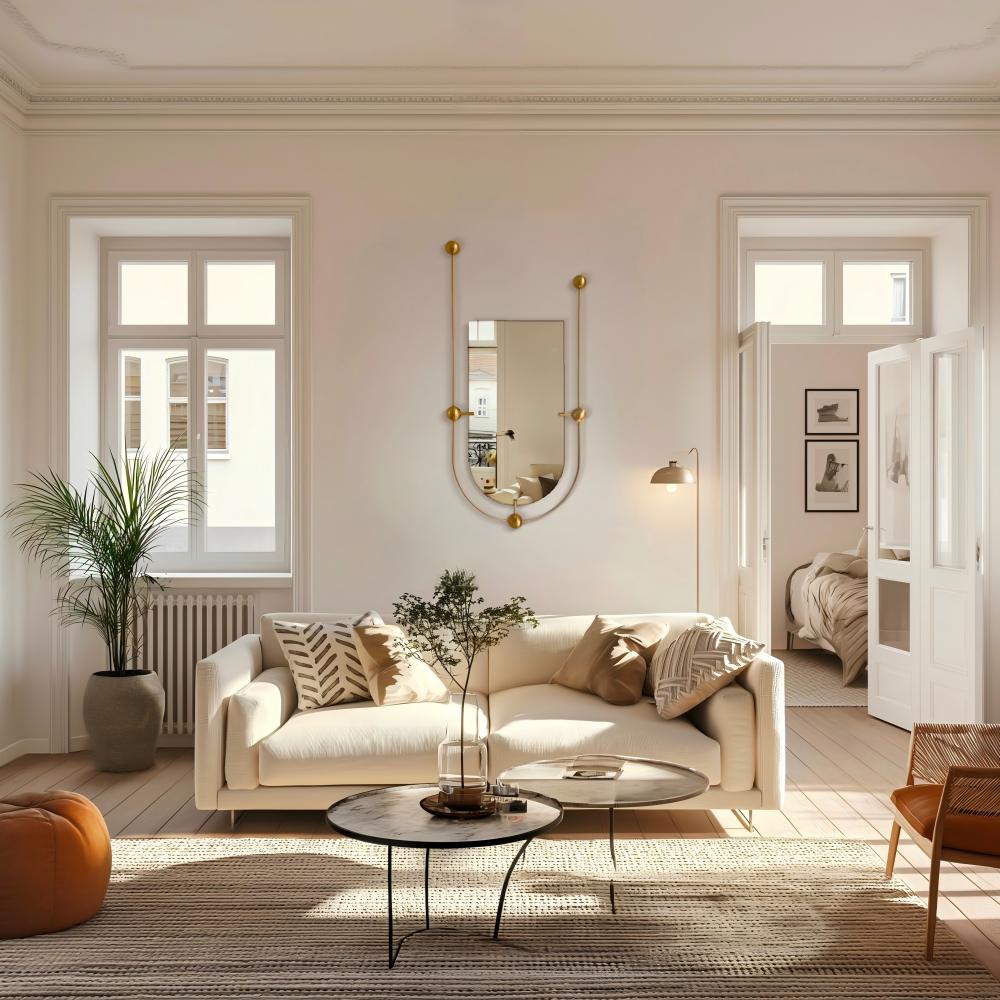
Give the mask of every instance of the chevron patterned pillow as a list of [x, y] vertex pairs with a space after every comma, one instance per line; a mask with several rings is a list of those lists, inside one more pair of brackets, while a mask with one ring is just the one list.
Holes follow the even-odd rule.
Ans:
[[661, 718], [672, 719], [681, 716], [735, 679], [765, 646], [761, 643], [739, 636], [728, 619], [720, 618], [691, 626], [668, 646], [661, 644], [651, 664], [652, 684], [657, 710]]
[[300, 623], [274, 621], [274, 631], [284, 653], [293, 678], [298, 696], [298, 710], [305, 710], [357, 700], [370, 700], [369, 687], [356, 649], [351, 620], [321, 623]]

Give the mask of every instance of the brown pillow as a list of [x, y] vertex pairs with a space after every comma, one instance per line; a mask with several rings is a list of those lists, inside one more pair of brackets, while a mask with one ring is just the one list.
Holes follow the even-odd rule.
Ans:
[[396, 705], [423, 702], [442, 702], [448, 700], [449, 690], [429, 665], [416, 656], [408, 655], [401, 644], [404, 633], [397, 625], [377, 625], [356, 627], [354, 633], [362, 667], [366, 676], [371, 697], [376, 705]]
[[648, 663], [657, 645], [667, 632], [667, 626], [654, 622], [641, 622], [627, 625], [607, 616], [596, 616], [580, 641], [554, 676], [551, 682], [568, 688], [593, 693], [609, 704], [622, 705], [634, 704], [641, 699]]
[[651, 670], [658, 714], [665, 719], [672, 719], [684, 714], [735, 679], [752, 661], [764, 647], [762, 643], [747, 639], [735, 633], [730, 620], [722, 618], [696, 624], [687, 629], [671, 644], [660, 651], [654, 658]]

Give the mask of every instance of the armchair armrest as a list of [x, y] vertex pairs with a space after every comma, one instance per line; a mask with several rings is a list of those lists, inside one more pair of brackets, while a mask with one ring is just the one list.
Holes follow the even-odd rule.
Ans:
[[225, 780], [230, 789], [253, 789], [259, 786], [259, 743], [286, 723], [297, 706], [297, 693], [292, 675], [288, 667], [276, 667], [262, 671], [255, 679], [231, 696], [229, 700], [225, 742]]
[[785, 783], [785, 736], [784, 663], [770, 655], [759, 654], [737, 678], [737, 682], [749, 691], [754, 697], [756, 737], [756, 758], [755, 765], [756, 783], [761, 792], [761, 808], [778, 809], [782, 808]]
[[259, 635], [249, 634], [236, 640], [218, 652], [197, 663], [195, 674], [195, 804], [200, 809], [215, 810], [218, 806], [218, 791], [224, 786], [225, 733], [229, 698], [256, 677], [262, 670], [262, 655]]

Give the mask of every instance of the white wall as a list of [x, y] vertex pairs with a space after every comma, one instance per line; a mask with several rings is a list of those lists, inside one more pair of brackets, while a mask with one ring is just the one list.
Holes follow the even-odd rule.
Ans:
[[[47, 199], [54, 193], [306, 193], [314, 199], [312, 309], [313, 604], [319, 608], [382, 608], [407, 588], [426, 591], [443, 567], [464, 566], [478, 573], [490, 599], [521, 592], [540, 613], [685, 609], [694, 603], [693, 490], [670, 496], [647, 485], [651, 471], [695, 445], [703, 450], [703, 606], [716, 607], [719, 522], [718, 198], [723, 194], [986, 193], [1000, 200], [1000, 137], [990, 134], [794, 133], [684, 134], [349, 133], [109, 132], [31, 135], [27, 275], [32, 315], [25, 420], [35, 462], [44, 453], [48, 409], [45, 337]], [[582, 271], [591, 279], [585, 295], [583, 468], [578, 487], [556, 514], [516, 532], [480, 516], [462, 499], [448, 471], [450, 428], [442, 413], [450, 398], [448, 366], [448, 266], [441, 245], [452, 237], [464, 243], [458, 262], [460, 322], [481, 316], [572, 317], [574, 297], [569, 278]], [[1000, 432], [993, 434], [992, 494], [1000, 496]], [[989, 549], [992, 573], [1000, 583], [1000, 531]], [[29, 617], [31, 629], [46, 628], [42, 599]], [[1000, 584], [994, 588], [988, 618], [1000, 621]], [[991, 672], [1000, 661], [1000, 635], [994, 635]], [[994, 715], [1000, 719], [1000, 682], [993, 684]], [[993, 396], [1000, 399], [1000, 365], [995, 366]]]
[[[785, 614], [785, 583], [794, 568], [809, 561], [819, 552], [854, 548], [867, 522], [867, 353], [874, 348], [864, 345], [777, 345], [772, 348], [772, 453], [771, 510], [772, 572], [771, 591], [772, 613], [772, 647], [786, 649]], [[808, 388], [859, 388], [859, 512], [806, 512], [804, 498], [804, 390]], [[797, 639], [796, 646], [809, 645]]]
[[[16, 495], [12, 484], [22, 477], [23, 461], [20, 436], [15, 430], [20, 426], [21, 398], [18, 388], [22, 380], [24, 315], [22, 311], [23, 201], [25, 194], [26, 139], [0, 117], [0, 419], [3, 429], [0, 439], [0, 507], [4, 506]], [[24, 633], [26, 626], [24, 602], [26, 568], [7, 532], [6, 525], [0, 525], [0, 764], [22, 752], [40, 748], [21, 743], [31, 735], [48, 735], [34, 732], [25, 723], [22, 705], [38, 679], [32, 677], [31, 665], [25, 656]]]

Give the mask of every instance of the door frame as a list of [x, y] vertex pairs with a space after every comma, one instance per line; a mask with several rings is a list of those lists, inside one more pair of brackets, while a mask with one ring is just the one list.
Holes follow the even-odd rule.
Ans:
[[[984, 329], [984, 356], [983, 453], [989, 455], [990, 414], [989, 391], [990, 380], [988, 198], [984, 196], [732, 196], [720, 197], [720, 300], [718, 337], [720, 357], [720, 514], [719, 613], [732, 616], [738, 613], [737, 596], [739, 517], [737, 494], [739, 470], [738, 339], [741, 328], [740, 241], [740, 222], [757, 218], [823, 217], [965, 219], [968, 229], [969, 284], [968, 325]], [[989, 621], [990, 593], [989, 558], [984, 558], [983, 570], [984, 672], [990, 648]], [[982, 529], [984, 554], [990, 552], [990, 509], [985, 503]], [[988, 677], [983, 678], [984, 702], [989, 703]]]

